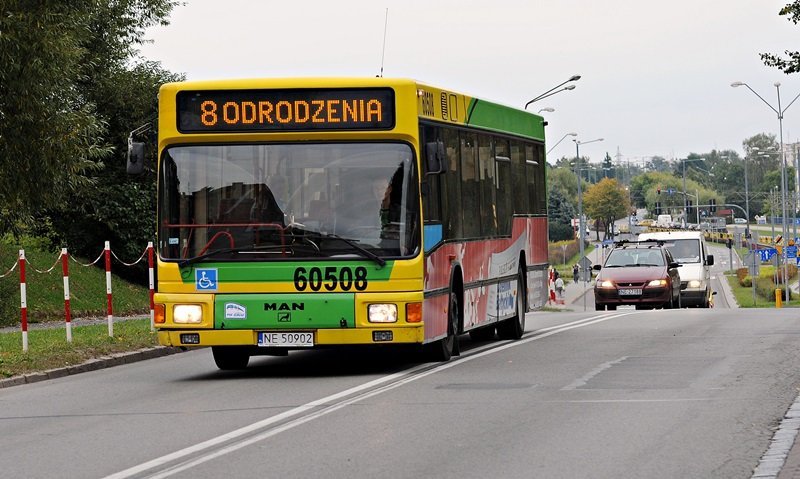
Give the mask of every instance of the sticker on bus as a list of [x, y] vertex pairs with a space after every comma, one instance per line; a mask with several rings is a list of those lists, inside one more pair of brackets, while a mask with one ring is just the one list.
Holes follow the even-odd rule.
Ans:
[[199, 268], [195, 270], [195, 286], [198, 291], [217, 291], [217, 277], [218, 270], [215, 268], [209, 268], [203, 269]]

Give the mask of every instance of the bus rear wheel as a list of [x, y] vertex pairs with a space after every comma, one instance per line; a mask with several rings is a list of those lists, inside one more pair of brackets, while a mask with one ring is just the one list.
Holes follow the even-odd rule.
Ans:
[[525, 326], [525, 316], [527, 309], [527, 296], [525, 276], [521, 265], [518, 271], [517, 286], [517, 298], [516, 315], [499, 323], [497, 327], [498, 336], [502, 339], [509, 339], [516, 340], [521, 338], [524, 332]]
[[220, 370], [240, 370], [246, 368], [249, 362], [250, 356], [243, 348], [218, 346], [214, 346], [211, 348], [215, 363]]

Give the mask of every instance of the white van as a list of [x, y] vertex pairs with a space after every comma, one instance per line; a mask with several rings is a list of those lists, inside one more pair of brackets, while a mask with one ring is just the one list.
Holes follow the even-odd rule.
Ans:
[[666, 232], [645, 233], [638, 236], [638, 241], [653, 240], [660, 240], [665, 242], [664, 246], [670, 251], [673, 257], [681, 266], [678, 270], [681, 280], [681, 306], [696, 306], [706, 308], [711, 306], [713, 292], [710, 285], [710, 268], [714, 263], [713, 255], [708, 254], [704, 235], [700, 232], [670, 231]]
[[671, 227], [672, 223], [672, 217], [668, 214], [662, 214], [657, 216], [657, 219], [655, 225], [658, 227], [666, 228]]

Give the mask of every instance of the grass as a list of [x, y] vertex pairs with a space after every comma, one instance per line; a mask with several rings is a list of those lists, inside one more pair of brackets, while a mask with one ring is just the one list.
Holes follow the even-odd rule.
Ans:
[[[55, 262], [60, 252], [47, 252], [25, 248], [27, 262], [26, 267], [26, 285], [28, 320], [32, 323], [64, 320], [64, 292], [61, 262]], [[69, 260], [70, 309], [73, 317], [104, 316], [107, 308], [105, 272], [102, 259], [97, 263], [101, 266], [81, 266], [93, 262], [96, 257], [91, 259], [77, 258]], [[127, 316], [149, 312], [148, 288], [122, 280], [116, 276], [112, 276], [112, 306], [114, 315]], [[20, 323], [19, 266], [13, 272], [0, 280], [0, 300], [7, 306], [1, 310], [0, 326], [12, 326]], [[0, 274], [6, 273], [17, 261], [19, 248], [0, 243]], [[112, 264], [112, 273], [128, 268], [113, 259]], [[45, 272], [55, 264], [53, 271]], [[124, 261], [133, 261], [124, 257]]]
[[[73, 326], [73, 342], [68, 344], [64, 327], [64, 293], [61, 261], [55, 262], [60, 253], [43, 251], [34, 245], [26, 244], [23, 248], [26, 254], [26, 285], [28, 320], [31, 324], [42, 323], [42, 327], [30, 328], [28, 334], [29, 350], [22, 352], [21, 331], [0, 332], [0, 378], [13, 376], [84, 363], [88, 360], [110, 354], [136, 350], [157, 345], [156, 335], [149, 330], [149, 296], [147, 288], [112, 275], [112, 304], [114, 317], [127, 317], [148, 313], [147, 319], [116, 320], [114, 324], [114, 337], [109, 337], [106, 324]], [[99, 266], [81, 266], [94, 261], [95, 257], [90, 259], [78, 258], [69, 261], [70, 306], [72, 319], [98, 316], [105, 317], [107, 313], [106, 280], [103, 259], [98, 262]], [[20, 308], [19, 265], [11, 273], [0, 279], [0, 326], [19, 327], [21, 319]], [[0, 275], [5, 274], [18, 260], [19, 247], [0, 240]], [[112, 272], [128, 268], [116, 260], [112, 260]], [[136, 258], [121, 258], [130, 263]]]
[[28, 334], [29, 349], [26, 353], [22, 351], [22, 332], [4, 333], [0, 334], [0, 378], [9, 377], [67, 366], [80, 364], [90, 359], [117, 353], [136, 350], [157, 345], [156, 334], [149, 330], [150, 319], [146, 318], [114, 322], [114, 337], [108, 337], [107, 324], [102, 324], [73, 327], [73, 343], [67, 343], [64, 328], [43, 328], [30, 330]]
[[[775, 307], [775, 300], [774, 296], [768, 299], [756, 293], [756, 301], [753, 300], [753, 292], [752, 287], [745, 287], [740, 285], [736, 274], [729, 272], [725, 275], [739, 306], [743, 308], [770, 308]], [[782, 302], [782, 307], [800, 307], [800, 297], [794, 294], [791, 300]], [[761, 266], [761, 276], [771, 276], [774, 268], [770, 266]]]
[[[568, 257], [566, 264], [560, 263], [552, 265], [562, 278], [563, 277], [566, 281], [567, 279], [571, 280], [573, 275], [573, 265], [580, 261], [581, 257], [579, 252], [569, 259]], [[594, 244], [590, 244], [585, 246], [584, 251], [584, 256], [588, 257], [595, 248]]]

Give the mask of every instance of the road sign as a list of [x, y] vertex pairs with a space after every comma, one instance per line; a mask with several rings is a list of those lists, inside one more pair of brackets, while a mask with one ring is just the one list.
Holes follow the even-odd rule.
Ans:
[[763, 249], [757, 250], [758, 253], [761, 257], [761, 261], [765, 262], [770, 260], [773, 256], [777, 254], [777, 250], [773, 248], [767, 248]]
[[787, 246], [785, 249], [787, 258], [796, 258], [797, 256], [797, 246]]
[[755, 277], [759, 276], [760, 272], [760, 256], [753, 251], [751, 251], [745, 255], [743, 259], [744, 263], [748, 268], [748, 272], [750, 276]]

